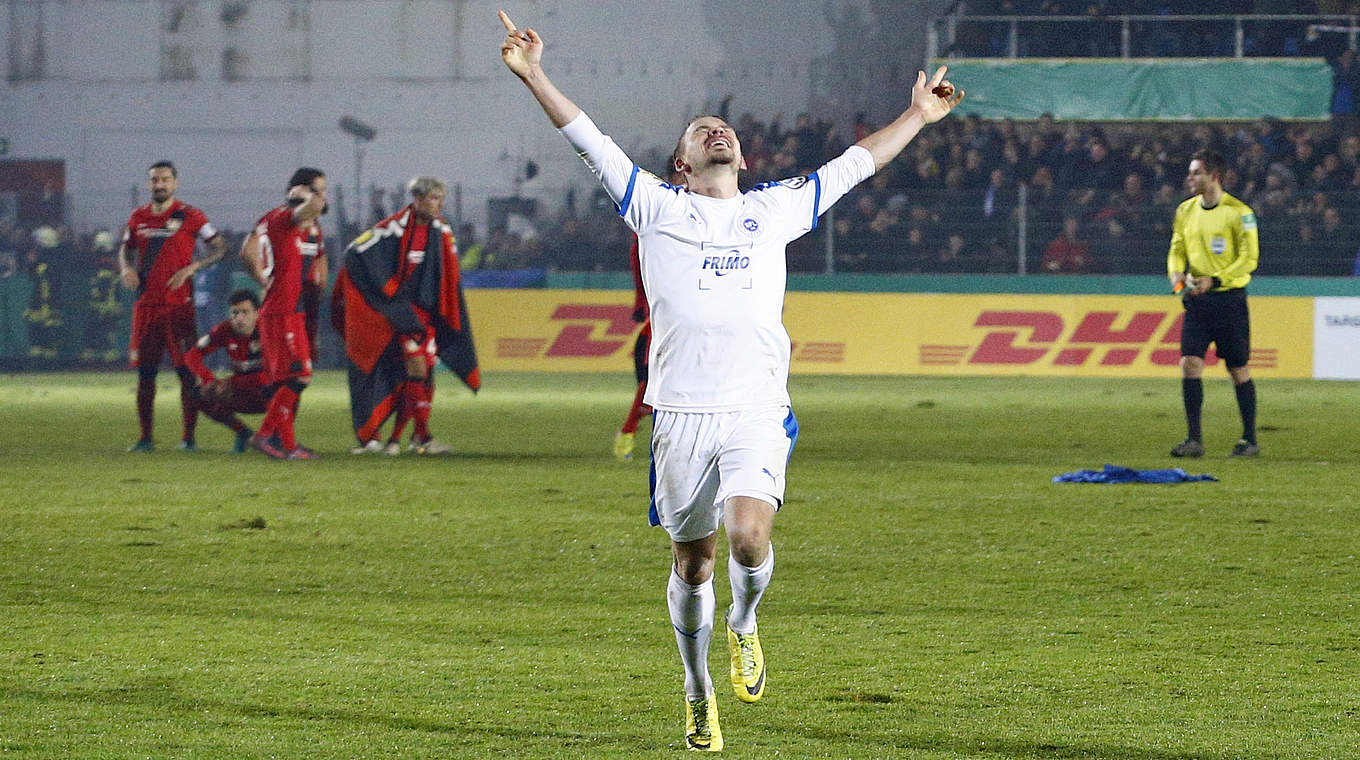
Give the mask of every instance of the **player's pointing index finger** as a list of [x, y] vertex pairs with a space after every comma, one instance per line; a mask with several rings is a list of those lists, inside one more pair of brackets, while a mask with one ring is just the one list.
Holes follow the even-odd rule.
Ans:
[[948, 67], [943, 65], [939, 67], [930, 80], [930, 84], [932, 88], [940, 84], [944, 77]]
[[509, 33], [513, 33], [517, 32], [517, 28], [504, 10], [498, 10], [498, 16]]

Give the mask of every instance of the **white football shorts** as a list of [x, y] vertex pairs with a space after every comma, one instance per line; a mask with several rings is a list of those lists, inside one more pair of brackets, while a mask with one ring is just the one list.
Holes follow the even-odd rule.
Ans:
[[778, 406], [754, 410], [710, 413], [692, 413], [657, 410], [654, 414], [651, 444], [651, 524], [662, 526], [674, 542], [690, 542], [715, 533], [722, 520], [724, 502], [733, 496], [746, 496], [764, 501], [779, 509], [784, 499], [786, 467], [798, 434], [797, 420], [789, 406]]

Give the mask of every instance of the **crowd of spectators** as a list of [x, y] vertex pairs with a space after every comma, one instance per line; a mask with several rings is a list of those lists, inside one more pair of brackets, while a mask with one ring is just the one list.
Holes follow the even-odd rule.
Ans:
[[[1183, 179], [1192, 153], [1203, 147], [1218, 149], [1233, 165], [1224, 188], [1253, 206], [1260, 220], [1263, 273], [1324, 276], [1353, 274], [1360, 231], [1360, 134], [1346, 121], [1287, 125], [1269, 116], [1254, 123], [1140, 124], [1063, 123], [1046, 116], [1032, 122], [986, 121], [973, 117], [948, 121], [922, 133], [896, 160], [840, 202], [816, 230], [790, 246], [790, 271], [825, 272], [828, 246], [837, 272], [1012, 273], [1021, 271], [1021, 216], [1023, 211], [1025, 272], [1161, 274], [1176, 205], [1187, 197]], [[483, 245], [483, 267], [537, 266], [574, 271], [618, 271], [626, 269], [627, 233], [606, 197], [598, 191], [585, 204], [569, 198], [560, 215], [519, 233], [497, 227]], [[861, 121], [851, 135], [803, 115], [786, 128], [778, 117], [765, 124], [744, 114], [734, 121], [748, 162], [746, 185], [808, 173], [874, 127]]]
[[[1334, 68], [1330, 123], [1288, 126], [1267, 116], [1254, 124], [1126, 124], [1060, 123], [1047, 116], [1031, 123], [951, 120], [922, 134], [899, 158], [837, 205], [825, 224], [789, 247], [790, 271], [969, 273], [1161, 273], [1175, 207], [1185, 197], [1184, 174], [1195, 149], [1215, 147], [1235, 164], [1224, 186], [1256, 209], [1267, 253], [1260, 264], [1263, 274], [1338, 275], [1355, 272], [1356, 232], [1360, 232], [1360, 118], [1360, 66], [1344, 35], [1319, 33], [1308, 18], [1296, 21], [1244, 21], [1244, 55], [1322, 55]], [[1121, 55], [1123, 42], [1116, 15], [1162, 16], [1171, 22], [1139, 21], [1130, 36], [1134, 56], [1233, 56], [1236, 37], [1217, 20], [1173, 21], [1177, 15], [1280, 14], [1306, 16], [1360, 14], [1360, 2], [1225, 0], [1209, 10], [1166, 0], [972, 0], [957, 5], [959, 35], [948, 55], [1006, 56], [1012, 27], [1007, 21], [966, 23], [969, 16], [1064, 16], [1091, 19], [1077, 34], [1066, 20], [1019, 22], [1020, 54], [1075, 57]], [[515, 229], [502, 225], [492, 227], [481, 265], [492, 267], [537, 266], [576, 271], [623, 270], [629, 239], [603, 192], [597, 190], [586, 203], [568, 197], [559, 216]], [[729, 97], [716, 111], [736, 127], [748, 163], [745, 184], [806, 174], [876, 127], [859, 116], [849, 133], [802, 113], [789, 125], [781, 115], [764, 122], [747, 113], [732, 121]], [[667, 150], [657, 146], [646, 163], [658, 170], [666, 164]]]

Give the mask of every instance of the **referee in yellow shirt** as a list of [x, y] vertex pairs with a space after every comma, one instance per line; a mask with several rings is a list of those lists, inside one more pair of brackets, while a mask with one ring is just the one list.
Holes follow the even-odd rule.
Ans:
[[1251, 208], [1222, 189], [1222, 178], [1228, 167], [1225, 157], [1210, 149], [1195, 152], [1188, 169], [1187, 184], [1195, 195], [1177, 207], [1167, 262], [1168, 274], [1174, 291], [1184, 291], [1183, 304], [1186, 312], [1181, 337], [1182, 394], [1188, 431], [1187, 438], [1169, 452], [1175, 457], [1201, 457], [1204, 453], [1201, 426], [1204, 356], [1213, 342], [1233, 381], [1243, 427], [1242, 437], [1230, 452], [1232, 457], [1250, 457], [1259, 454], [1255, 428], [1256, 393], [1248, 365], [1250, 353], [1250, 325], [1246, 289], [1260, 257], [1256, 218]]

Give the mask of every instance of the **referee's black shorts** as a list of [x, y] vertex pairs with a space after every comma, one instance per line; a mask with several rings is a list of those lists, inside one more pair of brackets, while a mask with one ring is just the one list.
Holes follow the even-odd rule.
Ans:
[[1181, 355], [1203, 358], [1210, 344], [1215, 344], [1218, 355], [1230, 370], [1247, 366], [1250, 354], [1250, 323], [1245, 287], [1218, 292], [1210, 292], [1184, 297], [1183, 304], [1186, 312], [1181, 335]]

